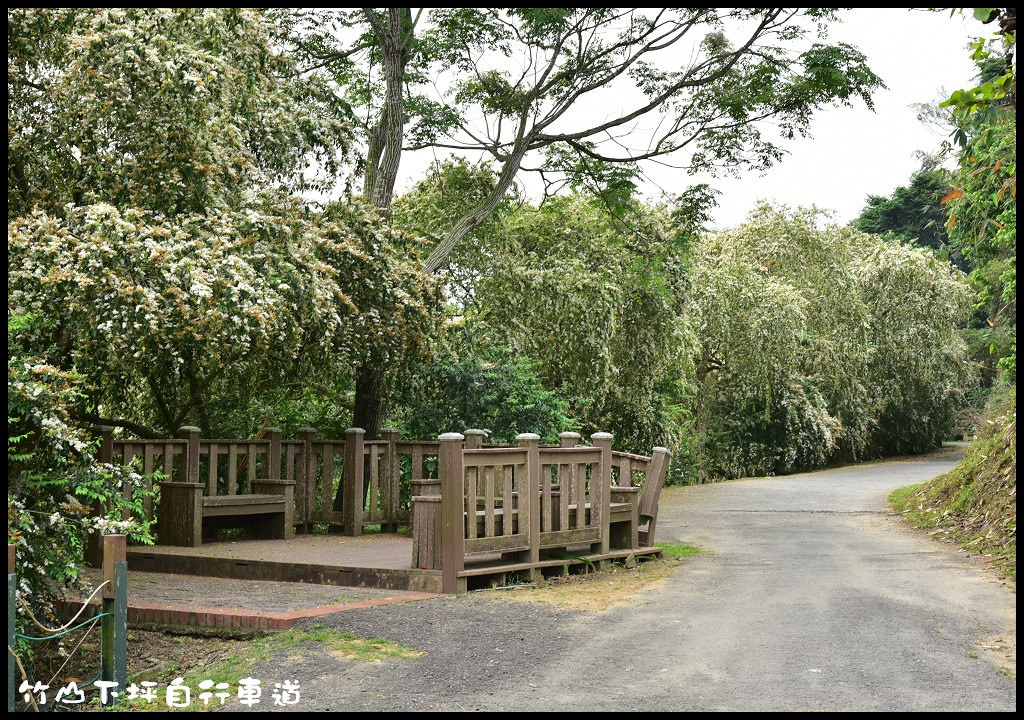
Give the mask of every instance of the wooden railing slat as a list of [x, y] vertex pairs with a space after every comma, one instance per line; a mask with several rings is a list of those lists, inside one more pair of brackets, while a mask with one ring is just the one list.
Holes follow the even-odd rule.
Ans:
[[[513, 467], [506, 465], [499, 466], [502, 480], [502, 500], [503, 508], [513, 508]], [[503, 535], [512, 535], [512, 523], [503, 524]]]
[[380, 521], [379, 509], [380, 505], [379, 500], [379, 463], [381, 452], [381, 446], [376, 442], [369, 447], [370, 467], [368, 510], [368, 515], [369, 521], [374, 523]]
[[227, 495], [237, 495], [237, 480], [238, 458], [238, 447], [236, 443], [230, 443], [228, 447], [228, 476]]
[[211, 496], [217, 494], [218, 474], [219, 444], [215, 443], [209, 443], [208, 461], [209, 465], [208, 472], [207, 488], [206, 493]]
[[465, 511], [470, 519], [467, 523], [467, 537], [474, 540], [477, 536], [477, 529], [475, 519], [474, 521], [477, 504], [477, 490], [479, 469], [475, 467], [472, 468], [464, 467], [465, 484], [464, 482]]
[[321, 506], [321, 510], [329, 514], [333, 507], [334, 479], [334, 446], [331, 444], [325, 444], [322, 459]]
[[[492, 538], [495, 534], [495, 466], [488, 466], [483, 469], [484, 497], [484, 521], [485, 535]], [[504, 510], [508, 512], [510, 508]]]

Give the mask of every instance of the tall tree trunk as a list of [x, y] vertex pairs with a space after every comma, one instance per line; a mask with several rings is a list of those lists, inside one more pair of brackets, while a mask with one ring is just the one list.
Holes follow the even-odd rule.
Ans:
[[355, 400], [353, 415], [353, 426], [363, 428], [366, 433], [366, 439], [377, 439], [386, 408], [386, 387], [384, 370], [378, 364], [364, 364], [358, 368], [356, 377]]
[[[363, 12], [380, 46], [385, 77], [385, 94], [378, 120], [372, 127], [368, 141], [366, 172], [364, 178], [364, 195], [389, 216], [400, 162], [404, 135], [404, 76], [414, 27], [410, 8], [389, 8], [385, 15], [367, 7]], [[385, 408], [385, 375], [387, 368], [370, 360], [357, 368], [353, 425], [365, 429], [367, 441], [377, 439]]]
[[[378, 121], [371, 130], [368, 142], [367, 167], [364, 179], [364, 195], [389, 217], [400, 162], [404, 137], [404, 76], [414, 27], [410, 8], [388, 8], [386, 21], [373, 9], [364, 9], [364, 14], [381, 48], [385, 74], [385, 95]], [[364, 429], [366, 440], [377, 440], [386, 408], [386, 367], [372, 360], [363, 363], [357, 368], [353, 420], [353, 426]], [[341, 511], [343, 501], [340, 486], [334, 501], [334, 509]], [[370, 475], [368, 466], [363, 474], [367, 481]]]

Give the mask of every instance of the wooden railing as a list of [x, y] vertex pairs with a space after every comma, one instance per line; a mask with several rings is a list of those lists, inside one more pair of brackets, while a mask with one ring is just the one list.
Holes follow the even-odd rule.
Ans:
[[[266, 428], [260, 439], [200, 439], [198, 428], [182, 428], [181, 439], [114, 439], [110, 428], [97, 428], [101, 439], [100, 460], [136, 467], [151, 485], [153, 473], [160, 473], [161, 505], [167, 506], [169, 496], [183, 489], [195, 489], [202, 497], [251, 495], [262, 491], [268, 480], [294, 482], [294, 522], [300, 532], [310, 532], [314, 523], [340, 527], [346, 535], [360, 535], [364, 525], [380, 524], [383, 530], [397, 530], [398, 525], [409, 521], [409, 500], [402, 497], [402, 486], [409, 487], [411, 478], [424, 475], [437, 451], [437, 443], [399, 443], [396, 430], [385, 429], [380, 440], [365, 442], [363, 429], [349, 428], [344, 439], [318, 439], [314, 428], [301, 428], [295, 440], [283, 440], [279, 428]], [[148, 494], [144, 505], [147, 520], [159, 519], [164, 507], [154, 507], [153, 497]]]
[[197, 428], [186, 427], [180, 439], [113, 439], [109, 428], [101, 428], [100, 460], [133, 466], [147, 476], [162, 474], [158, 507], [148, 497], [144, 509], [147, 519], [158, 519], [158, 542], [196, 546], [203, 541], [203, 516], [211, 516], [205, 529], [215, 531], [228, 518], [254, 513], [263, 493], [274, 495], [286, 529], [257, 537], [289, 537], [293, 526], [300, 532], [311, 532], [315, 523], [338, 527], [347, 535], [360, 535], [365, 525], [380, 524], [382, 531], [397, 531], [399, 524], [410, 523], [413, 531], [412, 567], [442, 572], [445, 591], [464, 588], [466, 573], [479, 571], [481, 562], [498, 562], [531, 569], [567, 550], [600, 560], [612, 554], [653, 545], [659, 495], [667, 470], [669, 451], [656, 447], [650, 456], [613, 451], [610, 433], [594, 433], [590, 446], [581, 446], [579, 433], [561, 433], [559, 446], [540, 446], [538, 435], [520, 434], [515, 445], [486, 445], [479, 429], [441, 435], [437, 441], [398, 441], [397, 430], [385, 429], [380, 440], [365, 441], [363, 429], [349, 428], [344, 439], [317, 438], [314, 428], [301, 428], [294, 440], [283, 440], [279, 429], [268, 427], [258, 439], [202, 439]]
[[[453, 592], [465, 588], [467, 573], [487, 570], [537, 568], [550, 552], [574, 548], [583, 555], [603, 559], [611, 552], [638, 549], [653, 541], [658, 497], [667, 470], [668, 450], [656, 447], [651, 457], [612, 451], [612, 435], [598, 432], [591, 437], [592, 447], [579, 446], [577, 433], [563, 433], [558, 447], [540, 447], [537, 434], [518, 435], [516, 446], [483, 447], [480, 436], [467, 430], [467, 434], [450, 433], [439, 436], [439, 477], [436, 485], [424, 482], [420, 487], [431, 491], [413, 497], [413, 567], [442, 570], [444, 591]], [[473, 570], [474, 562], [486, 563]]]

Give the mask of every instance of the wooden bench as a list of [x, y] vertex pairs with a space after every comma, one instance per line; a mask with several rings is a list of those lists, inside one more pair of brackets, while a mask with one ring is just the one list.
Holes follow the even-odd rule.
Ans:
[[161, 490], [158, 536], [159, 544], [195, 547], [201, 545], [204, 539], [213, 539], [222, 528], [249, 527], [257, 539], [289, 539], [293, 537], [294, 482], [280, 479], [258, 479], [253, 481], [252, 493], [236, 495], [204, 495], [205, 483], [165, 482], [160, 484]]
[[[654, 546], [654, 541], [660, 496], [667, 473], [668, 465], [671, 454], [667, 448], [661, 447], [654, 447], [645, 482], [641, 490], [638, 505], [638, 520], [639, 524], [638, 539], [640, 544], [644, 546]], [[626, 488], [613, 488], [613, 500], [615, 490], [622, 490]]]

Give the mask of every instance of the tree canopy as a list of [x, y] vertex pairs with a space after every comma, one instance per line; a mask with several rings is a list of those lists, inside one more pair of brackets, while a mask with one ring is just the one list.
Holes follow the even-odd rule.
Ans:
[[[81, 416], [118, 422], [141, 432], [173, 433], [186, 422], [219, 431], [261, 392], [313, 383], [335, 385], [352, 372], [337, 359], [355, 360], [370, 355], [398, 364], [404, 352], [415, 352], [429, 328], [433, 285], [420, 275], [407, 237], [357, 201], [316, 209], [294, 196], [300, 191], [333, 189], [353, 137], [348, 107], [334, 96], [324, 73], [300, 73], [295, 59], [275, 48], [279, 31], [272, 13], [237, 10], [80, 10], [18, 9], [9, 16], [9, 300], [13, 313], [31, 317], [32, 342], [59, 368], [79, 367], [91, 398]], [[233, 432], [250, 431], [251, 417]]]
[[[781, 156], [783, 142], [807, 131], [813, 110], [835, 103], [848, 104], [858, 98], [871, 105], [870, 92], [881, 85], [860, 52], [846, 43], [827, 44], [827, 26], [837, 15], [829, 9], [449, 8], [398, 14], [387, 22], [402, 25], [398, 42], [381, 36], [384, 19], [374, 13], [315, 11], [293, 26], [296, 49], [308, 57], [307, 67], [328, 68], [361, 118], [368, 156], [375, 157], [375, 137], [401, 131], [405, 149], [433, 148], [484, 153], [496, 163], [495, 187], [456, 221], [424, 261], [428, 272], [440, 268], [459, 241], [488, 218], [522, 171], [536, 171], [551, 189], [566, 185], [596, 189], [608, 200], [628, 198], [641, 161], [665, 157], [690, 172], [763, 168]], [[624, 104], [621, 111], [596, 119], [576, 108], [612, 93]], [[392, 75], [401, 72], [408, 88], [402, 117], [389, 110]], [[629, 129], [629, 142], [618, 139]]]

